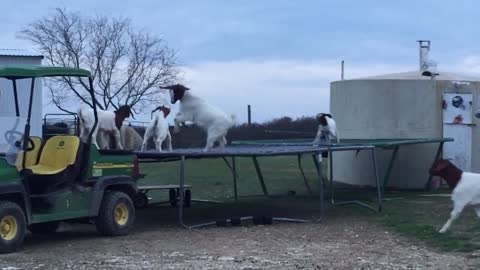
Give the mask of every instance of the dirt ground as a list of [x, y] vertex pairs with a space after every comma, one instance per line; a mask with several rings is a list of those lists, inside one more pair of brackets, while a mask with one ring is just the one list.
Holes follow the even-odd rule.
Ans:
[[[435, 252], [409, 240], [398, 236], [371, 222], [361, 215], [339, 215], [329, 209], [324, 219], [319, 223], [296, 224], [292, 223], [276, 223], [272, 225], [253, 226], [248, 224], [238, 227], [213, 227], [191, 230], [180, 229], [176, 224], [175, 210], [167, 207], [138, 210], [135, 229], [130, 236], [114, 238], [105, 238], [98, 235], [92, 225], [75, 225], [65, 224], [57, 234], [47, 236], [29, 235], [20, 251], [14, 254], [0, 255], [0, 269], [8, 270], [21, 269], [443, 269], [478, 269], [480, 258], [471, 255]], [[205, 211], [196, 211], [197, 218], [205, 217]], [[313, 214], [305, 210], [300, 214], [305, 217], [309, 214], [318, 215], [318, 211]], [[208, 212], [218, 214], [226, 210], [216, 210]]]

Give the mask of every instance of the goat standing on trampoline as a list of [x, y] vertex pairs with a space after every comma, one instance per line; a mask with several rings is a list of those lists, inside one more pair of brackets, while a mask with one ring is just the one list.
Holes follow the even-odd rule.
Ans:
[[338, 145], [339, 141], [340, 143], [338, 133], [336, 126], [336, 123], [331, 114], [330, 114], [321, 113], [317, 114], [316, 119], [318, 123], [319, 124], [317, 133], [315, 138], [313, 142], [311, 143], [314, 145], [318, 145], [321, 140], [322, 135], [328, 143], [330, 143], [332, 138]]

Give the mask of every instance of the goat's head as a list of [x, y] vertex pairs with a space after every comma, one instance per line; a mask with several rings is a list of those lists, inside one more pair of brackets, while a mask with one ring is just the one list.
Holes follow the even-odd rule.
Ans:
[[191, 89], [181, 84], [176, 84], [174, 85], [167, 86], [163, 87], [159, 87], [162, 89], [166, 89], [169, 90], [171, 101], [172, 104], [175, 104], [177, 101], [182, 99], [185, 93], [185, 91]]
[[430, 175], [434, 176], [438, 176], [444, 179], [452, 190], [453, 190], [460, 180], [462, 173], [462, 171], [458, 168], [451, 162], [448, 160], [444, 159], [440, 159], [435, 162], [432, 166], [429, 171]]
[[317, 117], [315, 117], [318, 123], [323, 126], [327, 126], [328, 124], [326, 119], [327, 117], [332, 118], [333, 118], [331, 114], [320, 113], [315, 116]]
[[163, 105], [160, 106], [156, 108], [156, 109], [152, 111], [152, 113], [158, 110], [163, 112], [165, 119], [168, 116], [171, 110], [170, 108]]
[[131, 107], [128, 105], [121, 105], [115, 112], [114, 110], [115, 116], [115, 125], [116, 125], [118, 129], [120, 129], [122, 124], [125, 119], [130, 117], [131, 115], [133, 118], [133, 115], [131, 111]]

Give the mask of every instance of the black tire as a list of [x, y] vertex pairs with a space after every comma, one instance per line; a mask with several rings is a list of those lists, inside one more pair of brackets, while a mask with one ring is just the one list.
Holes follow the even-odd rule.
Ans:
[[240, 226], [242, 222], [241, 219], [242, 218], [236, 217], [232, 217], [230, 220], [231, 225], [234, 226]]
[[175, 207], [177, 203], [177, 194], [175, 189], [170, 189], [169, 192], [169, 200], [172, 207]]
[[147, 207], [148, 205], [149, 200], [147, 195], [144, 193], [141, 192], [137, 194], [134, 199], [134, 204], [137, 209], [142, 209]]
[[29, 231], [33, 233], [34, 234], [50, 234], [56, 232], [60, 225], [60, 222], [58, 221], [53, 221], [55, 222], [50, 222], [42, 223], [32, 224], [28, 226]]
[[268, 225], [274, 224], [273, 223], [273, 218], [269, 216], [263, 216], [262, 218], [263, 224]]
[[263, 224], [263, 217], [261, 216], [254, 216], [252, 220], [254, 225], [259, 225]]
[[[17, 204], [12, 202], [6, 201], [0, 201], [0, 253], [10, 253], [16, 251], [22, 244], [25, 237], [26, 231], [26, 220], [24, 212], [22, 208]], [[14, 231], [12, 231], [12, 226], [14, 226]]]
[[219, 227], [226, 227], [227, 225], [227, 220], [225, 219], [220, 219], [222, 220], [217, 220], [216, 222], [216, 226]]
[[135, 218], [135, 209], [132, 201], [128, 195], [123, 192], [117, 191], [107, 191], [104, 195], [99, 213], [95, 220], [97, 229], [99, 233], [105, 236], [122, 236], [127, 235], [133, 226]]
[[184, 194], [184, 206], [186, 207], [190, 207], [191, 205], [191, 190], [186, 190]]

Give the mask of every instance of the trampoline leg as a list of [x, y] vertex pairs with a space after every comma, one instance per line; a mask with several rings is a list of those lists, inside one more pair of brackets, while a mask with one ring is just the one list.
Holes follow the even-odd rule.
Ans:
[[392, 169], [398, 153], [399, 147], [400, 146], [395, 146], [390, 160], [383, 180], [382, 190], [382, 194], [384, 194], [386, 186], [388, 185], [389, 179], [390, 178]]
[[258, 161], [256, 157], [254, 157], [256, 156], [252, 157], [256, 171], [258, 179], [259, 179], [261, 186], [262, 189], [265, 196], [268, 196], [268, 192], [266, 187], [262, 173], [260, 169]]
[[183, 218], [184, 212], [183, 214], [184, 206], [184, 187], [185, 163], [185, 156], [181, 155], [180, 166], [180, 170], [179, 189], [179, 200], [178, 211], [179, 222], [182, 227], [187, 228], [191, 228], [185, 224]]
[[318, 189], [320, 201], [320, 221], [323, 217], [324, 212], [323, 197], [324, 195], [323, 184], [322, 169], [319, 162], [318, 154], [313, 154], [315, 155], [312, 155], [315, 164], [318, 165], [316, 168], [318, 180]]
[[333, 151], [329, 150], [329, 156], [328, 160], [329, 166], [329, 176], [330, 186], [331, 200], [331, 204], [333, 205], [335, 204], [334, 197], [334, 189], [333, 172]]
[[377, 190], [378, 198], [378, 211], [381, 212], [382, 210], [382, 191], [380, 182], [379, 177], [377, 165], [376, 152], [376, 148], [372, 148], [371, 150], [372, 156], [373, 165], [375, 181], [376, 181]]
[[225, 162], [227, 166], [230, 170], [232, 174], [233, 177], [234, 191], [235, 202], [237, 202], [238, 198], [237, 185], [237, 178], [238, 176], [236, 171], [235, 162], [235, 157], [232, 156], [232, 164], [230, 164], [226, 158], [227, 157], [222, 157], [222, 158]]
[[312, 190], [308, 182], [308, 180], [305, 175], [304, 171], [302, 167], [301, 159], [301, 155], [299, 154], [298, 153], [297, 157], [299, 169], [303, 178], [305, 186], [310, 195], [312, 195]]
[[235, 202], [239, 201], [238, 200], [237, 180], [236, 166], [235, 157], [232, 157], [232, 170], [233, 178], [234, 190], [234, 194]]
[[[443, 149], [444, 142], [440, 142], [439, 146], [436, 153], [435, 158], [432, 164], [436, 162], [439, 159]], [[431, 188], [431, 184], [433, 176], [431, 175], [429, 175], [428, 180], [425, 187], [425, 190], [430, 190]]]

